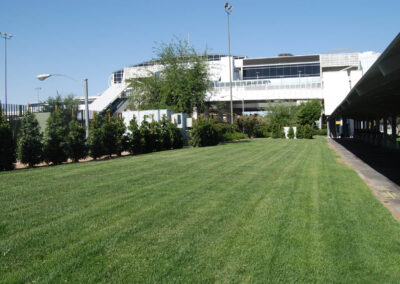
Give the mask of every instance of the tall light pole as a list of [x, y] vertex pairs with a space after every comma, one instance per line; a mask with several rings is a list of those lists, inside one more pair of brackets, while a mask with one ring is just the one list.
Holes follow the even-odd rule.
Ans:
[[88, 138], [89, 134], [89, 117], [88, 98], [88, 80], [87, 78], [83, 79], [83, 82], [80, 81], [70, 76], [63, 74], [42, 74], [37, 76], [38, 80], [42, 81], [52, 76], [60, 76], [65, 77], [74, 81], [78, 84], [84, 88], [85, 98], [85, 118], [86, 134], [86, 138]]
[[5, 32], [0, 32], [0, 36], [5, 39], [5, 57], [4, 61], [5, 67], [5, 81], [4, 85], [5, 91], [5, 111], [7, 117], [7, 115], [7, 79], [7, 40], [11, 39], [13, 36], [12, 34], [8, 34]]
[[230, 39], [230, 26], [229, 17], [232, 12], [233, 8], [227, 1], [224, 6], [225, 7], [225, 11], [227, 15], [228, 31], [228, 50], [229, 68], [229, 72], [230, 92], [230, 106], [231, 120], [231, 124], [233, 124], [233, 111], [232, 84], [232, 73], [231, 58]]

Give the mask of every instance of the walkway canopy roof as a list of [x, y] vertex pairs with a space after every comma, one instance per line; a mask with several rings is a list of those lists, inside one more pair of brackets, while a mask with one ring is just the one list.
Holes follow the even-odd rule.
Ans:
[[336, 108], [330, 117], [335, 118], [341, 117], [343, 118], [364, 119], [372, 119], [396, 116], [400, 115], [400, 32], [382, 54], [352, 89], [340, 105]]

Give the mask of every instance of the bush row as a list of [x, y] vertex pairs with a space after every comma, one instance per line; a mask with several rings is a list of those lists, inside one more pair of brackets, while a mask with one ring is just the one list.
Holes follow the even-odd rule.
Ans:
[[61, 110], [55, 110], [48, 119], [44, 135], [40, 132], [38, 121], [32, 113], [27, 112], [21, 120], [21, 127], [17, 143], [13, 139], [9, 124], [0, 116], [0, 170], [12, 170], [17, 157], [21, 163], [33, 166], [44, 161], [48, 164], [60, 164], [70, 159], [76, 162], [90, 155], [94, 160], [105, 155], [110, 156], [114, 154], [119, 155], [124, 151], [128, 151], [132, 154], [137, 154], [170, 149], [183, 148], [184, 140], [180, 130], [174, 123], [164, 118], [159, 122], [154, 121], [150, 123], [144, 120], [139, 127], [134, 117], [130, 122], [127, 133], [126, 127], [121, 117], [108, 115], [103, 116], [99, 115], [92, 121], [88, 140], [85, 136], [85, 128], [78, 123], [74, 116], [68, 124], [65, 115]]
[[221, 142], [237, 140], [249, 138], [246, 134], [239, 132], [236, 125], [229, 124], [225, 123], [218, 123], [214, 120], [207, 120], [200, 118], [194, 123], [193, 128], [190, 132], [190, 136], [191, 138], [190, 142], [192, 146], [196, 147], [211, 146], [216, 145]]

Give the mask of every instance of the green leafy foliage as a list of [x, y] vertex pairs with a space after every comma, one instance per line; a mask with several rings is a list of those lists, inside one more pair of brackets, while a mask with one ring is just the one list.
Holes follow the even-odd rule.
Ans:
[[276, 139], [277, 138], [285, 138], [285, 136], [283, 126], [276, 124], [272, 126], [272, 138]]
[[44, 147], [44, 159], [46, 163], [60, 164], [68, 160], [66, 136], [68, 136], [68, 129], [66, 125], [66, 117], [62, 110], [57, 110], [52, 112], [47, 120], [47, 124], [45, 132]]
[[136, 109], [165, 108], [171, 108], [177, 112], [191, 113], [195, 106], [201, 112], [204, 108], [206, 91], [210, 88], [209, 79], [209, 71], [206, 64], [207, 54], [199, 54], [187, 41], [176, 39], [167, 44], [163, 43], [155, 49], [156, 57], [155, 61], [164, 67], [160, 73], [149, 72], [145, 78], [129, 79], [128, 82], [133, 91], [131, 99], [131, 106]]
[[9, 124], [6, 120], [4, 116], [2, 116], [0, 110], [0, 170], [10, 170], [14, 169], [14, 164], [16, 161], [16, 147], [15, 142], [13, 138], [11, 129]]
[[190, 134], [191, 136], [191, 144], [195, 147], [200, 147], [217, 145], [220, 141], [220, 137], [217, 129], [216, 124], [213, 120], [206, 120], [202, 118], [200, 118], [194, 123], [193, 128]]
[[293, 127], [291, 127], [293, 126], [289, 127], [288, 134], [287, 135], [289, 139], [294, 139], [295, 136]]
[[246, 115], [239, 117], [236, 121], [237, 129], [248, 135], [249, 138], [253, 137], [255, 135], [257, 127], [260, 123], [256, 115]]
[[142, 137], [135, 117], [134, 115], [133, 117], [130, 121], [128, 128], [129, 131], [128, 136], [128, 151], [132, 154], [138, 154], [142, 152], [142, 145], [141, 141]]
[[150, 127], [150, 123], [145, 120], [144, 118], [139, 128], [140, 135], [142, 140], [141, 141], [142, 147], [142, 151], [145, 153], [149, 153], [153, 151], [154, 147], [153, 135], [151, 134]]
[[299, 124], [304, 125], [314, 125], [315, 121], [316, 121], [320, 118], [322, 110], [322, 106], [319, 100], [311, 100], [298, 106], [297, 115], [297, 119]]
[[116, 141], [117, 139], [116, 146], [116, 152], [118, 156], [121, 156], [122, 152], [127, 150], [128, 148], [128, 137], [126, 134], [126, 126], [124, 122], [123, 118], [118, 115], [114, 119], [115, 126], [116, 130]]
[[312, 139], [313, 137], [314, 132], [313, 128], [309, 125], [304, 125], [303, 130], [303, 134], [304, 132], [303, 137], [305, 139]]
[[27, 164], [31, 167], [42, 162], [43, 160], [43, 135], [40, 130], [40, 127], [38, 121], [33, 113], [27, 111], [24, 116], [21, 120], [21, 125], [17, 147], [17, 151], [18, 159], [22, 164]]
[[55, 97], [49, 97], [46, 101], [44, 105], [44, 111], [47, 112], [54, 112], [57, 108], [57, 110], [61, 110], [64, 113], [67, 125], [72, 119], [72, 117], [73, 113], [77, 114], [79, 107], [79, 99], [76, 99], [72, 93], [64, 98], [58, 93]]
[[81, 159], [86, 158], [88, 154], [88, 148], [86, 144], [86, 137], [85, 139], [86, 132], [85, 127], [82, 126], [77, 122], [75, 117], [73, 115], [72, 119], [69, 124], [69, 132], [66, 140], [68, 157], [72, 159], [74, 162], [78, 162], [80, 158]]
[[293, 125], [296, 121], [296, 106], [285, 103], [273, 103], [275, 104], [270, 104], [266, 109], [268, 113], [267, 117], [268, 123], [268, 124], [273, 125], [277, 125], [282, 127], [285, 126]]
[[104, 118], [104, 117], [100, 116], [95, 116], [93, 121], [91, 122], [91, 126], [89, 132], [89, 137], [87, 145], [88, 145], [89, 154], [92, 158], [96, 160], [98, 158], [99, 158], [105, 154], [105, 151], [103, 141], [103, 136], [102, 125]]

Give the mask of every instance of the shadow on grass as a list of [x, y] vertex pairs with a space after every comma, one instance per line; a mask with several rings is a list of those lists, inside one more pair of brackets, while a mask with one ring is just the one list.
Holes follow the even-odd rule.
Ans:
[[400, 186], [400, 152], [398, 151], [380, 147], [364, 143], [360, 141], [353, 139], [335, 139], [335, 141], [341, 145], [375, 170], [383, 175], [389, 179], [393, 182]]

